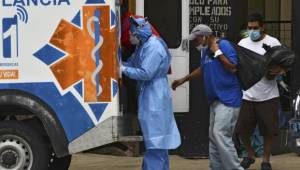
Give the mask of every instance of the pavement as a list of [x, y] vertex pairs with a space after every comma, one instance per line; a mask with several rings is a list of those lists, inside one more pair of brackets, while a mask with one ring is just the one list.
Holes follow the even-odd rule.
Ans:
[[[87, 153], [82, 153], [80, 154], [75, 154], [72, 159], [71, 166], [69, 170], [140, 170], [141, 165], [142, 161], [142, 157], [129, 157], [111, 156], [95, 154]], [[172, 155], [170, 158], [170, 170], [208, 170], [209, 159], [186, 159], [176, 155]], [[292, 153], [287, 154], [274, 156], [271, 159], [273, 170], [300, 170], [300, 157]], [[247, 170], [259, 170], [260, 168], [261, 159], [257, 157], [256, 163]]]

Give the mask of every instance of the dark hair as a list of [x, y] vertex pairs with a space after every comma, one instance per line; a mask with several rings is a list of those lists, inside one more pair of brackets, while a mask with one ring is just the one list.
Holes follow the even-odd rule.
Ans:
[[249, 15], [248, 18], [248, 22], [258, 22], [260, 26], [263, 26], [264, 24], [264, 17], [259, 13], [253, 13]]

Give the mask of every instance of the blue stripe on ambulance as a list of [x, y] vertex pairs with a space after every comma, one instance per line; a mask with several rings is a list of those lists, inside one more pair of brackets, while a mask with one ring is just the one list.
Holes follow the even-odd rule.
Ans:
[[[70, 142], [84, 133], [95, 126], [93, 122], [86, 111], [81, 104], [70, 91], [64, 95], [61, 95], [57, 89], [54, 83], [46, 82], [44, 83], [19, 83], [15, 84], [11, 83], [7, 84], [0, 84], [0, 89], [13, 89], [22, 90], [26, 92], [30, 93], [38, 97], [45, 102], [53, 109], [57, 116], [66, 133], [69, 142]], [[104, 109], [100, 110], [94, 109], [92, 106], [92, 110], [98, 110], [96, 114], [100, 117]]]

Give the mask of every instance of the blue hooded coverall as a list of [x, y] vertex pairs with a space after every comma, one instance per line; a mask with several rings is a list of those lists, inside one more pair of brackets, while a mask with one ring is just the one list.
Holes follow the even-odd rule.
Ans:
[[180, 136], [173, 113], [172, 107], [172, 103], [167, 76], [167, 74], [170, 64], [171, 56], [165, 43], [159, 37], [152, 36], [151, 25], [143, 18], [139, 18], [135, 21], [142, 26], [136, 26], [132, 24], [130, 31], [135, 34], [136, 34], [140, 41], [140, 43], [136, 48], [134, 53], [123, 66], [123, 73], [133, 79], [137, 80], [138, 102], [138, 118], [143, 134], [146, 150], [144, 157], [142, 168], [144, 170], [169, 170], [168, 149], [175, 149], [181, 144]]

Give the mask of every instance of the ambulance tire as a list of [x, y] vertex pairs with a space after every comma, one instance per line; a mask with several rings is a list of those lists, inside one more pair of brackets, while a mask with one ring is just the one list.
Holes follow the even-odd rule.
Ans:
[[64, 157], [59, 158], [52, 152], [51, 156], [50, 154], [50, 158], [49, 169], [47, 170], [68, 170], [70, 166], [72, 158], [72, 155], [68, 155]]
[[43, 138], [41, 134], [40, 134], [34, 129], [25, 123], [18, 121], [13, 121], [4, 121], [0, 122], [0, 160], [2, 160], [0, 165], [0, 169], [9, 169], [12, 167], [19, 167], [16, 169], [33, 170], [48, 170], [49, 155], [49, 151], [46, 142]]

